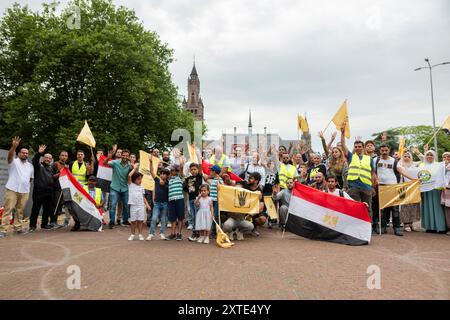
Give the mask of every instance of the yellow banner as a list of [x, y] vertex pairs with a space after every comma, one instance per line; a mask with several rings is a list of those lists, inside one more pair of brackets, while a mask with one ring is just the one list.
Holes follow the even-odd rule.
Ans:
[[332, 121], [335, 125], [337, 130], [340, 131], [341, 127], [344, 122], [346, 123], [345, 130], [345, 136], [348, 140], [350, 137], [350, 128], [349, 121], [347, 104], [347, 100], [344, 101], [344, 102], [332, 119]]
[[156, 174], [158, 171], [159, 161], [161, 160], [144, 151], [140, 150], [139, 171], [143, 175], [142, 184], [145, 190], [153, 191], [154, 189], [154, 182], [155, 184], [153, 177], [152, 177], [149, 169], [150, 167], [150, 157], [152, 157], [153, 165], [153, 172]]
[[392, 185], [379, 186], [379, 204], [380, 210], [388, 207], [402, 205], [412, 204], [421, 202], [420, 184], [420, 180], [416, 180], [400, 184]]
[[273, 200], [271, 196], [264, 196], [264, 200], [266, 208], [267, 208], [267, 212], [269, 215], [270, 219], [275, 220], [279, 220], [279, 216]]
[[225, 211], [235, 213], [252, 214], [259, 214], [259, 198], [261, 194], [260, 192], [252, 192], [248, 190], [241, 188], [227, 186], [223, 185], [219, 185], [218, 196], [219, 211]]
[[85, 124], [80, 133], [78, 136], [77, 141], [85, 144], [91, 147], [95, 148], [96, 144], [96, 142], [90, 129], [88, 125], [87, 121], [85, 121]]

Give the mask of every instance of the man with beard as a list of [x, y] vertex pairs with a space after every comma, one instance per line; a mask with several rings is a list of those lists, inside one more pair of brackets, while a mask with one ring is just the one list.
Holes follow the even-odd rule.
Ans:
[[[32, 210], [30, 218], [30, 223], [29, 232], [35, 232], [38, 218], [42, 206], [43, 212], [41, 222], [41, 230], [49, 230], [54, 228], [49, 222], [54, 220], [53, 216], [52, 199], [54, 184], [51, 165], [52, 155], [48, 153], [44, 154], [47, 145], [40, 145], [38, 151], [33, 157], [32, 162], [34, 169], [34, 178], [33, 201]], [[41, 157], [43, 157], [43, 161], [40, 162]]]
[[121, 199], [123, 206], [123, 225], [131, 225], [128, 221], [129, 217], [128, 206], [128, 175], [132, 168], [129, 162], [129, 158], [130, 152], [127, 150], [123, 150], [121, 156], [121, 160], [114, 160], [110, 161], [116, 152], [116, 146], [113, 146], [113, 151], [108, 152], [108, 156], [105, 161], [113, 170], [111, 186], [110, 187], [110, 217], [109, 228], [112, 229], [113, 228], [115, 219], [117, 202]]
[[286, 183], [287, 179], [296, 179], [298, 175], [296, 166], [290, 163], [290, 158], [289, 154], [285, 153], [284, 153], [281, 158], [282, 162], [278, 171], [279, 183], [279, 184], [282, 189], [286, 189], [287, 187]]
[[21, 148], [17, 158], [14, 158], [15, 151], [21, 142], [21, 137], [14, 137], [12, 140], [12, 144], [7, 156], [9, 177], [5, 187], [5, 197], [4, 195], [5, 206], [3, 215], [0, 221], [0, 238], [6, 237], [10, 224], [10, 220], [13, 210], [15, 210], [13, 228], [16, 233], [21, 233], [23, 232], [22, 228], [23, 212], [29, 196], [30, 188], [30, 183], [34, 176], [34, 166], [27, 161], [29, 152], [27, 148]]
[[259, 192], [260, 194], [259, 201], [260, 199], [259, 208], [259, 214], [255, 215], [252, 216], [252, 221], [254, 225], [254, 229], [253, 229], [252, 233], [255, 237], [260, 235], [258, 231], [257, 232], [257, 227], [260, 226], [264, 225], [267, 219], [266, 216], [262, 215], [265, 206], [262, 192], [262, 188], [260, 186], [261, 178], [262, 180], [260, 173], [256, 172], [253, 172], [249, 174], [248, 183], [244, 184], [244, 189], [246, 189], [253, 192]]
[[[52, 201], [53, 205], [52, 211], [55, 213], [52, 215], [53, 221], [52, 219], [51, 223], [54, 228], [58, 228], [62, 226], [57, 224], [57, 220], [58, 216], [62, 213], [63, 202], [62, 197], [62, 192], [59, 180], [60, 171], [64, 168], [69, 168], [68, 163], [67, 165], [68, 155], [67, 151], [61, 151], [59, 156], [59, 160], [55, 162], [51, 165], [54, 184]], [[67, 213], [64, 222], [64, 226], [68, 226], [70, 218], [70, 216], [66, 210]]]
[[162, 162], [161, 162], [163, 167], [166, 168], [168, 168], [171, 164], [170, 155], [169, 151], [163, 151], [162, 156]]
[[288, 216], [289, 205], [292, 194], [292, 191], [294, 187], [294, 180], [290, 178], [286, 181], [287, 188], [280, 191], [276, 189], [274, 189], [273, 194], [273, 200], [279, 202], [279, 213], [280, 225], [283, 230], [285, 229], [287, 214]]

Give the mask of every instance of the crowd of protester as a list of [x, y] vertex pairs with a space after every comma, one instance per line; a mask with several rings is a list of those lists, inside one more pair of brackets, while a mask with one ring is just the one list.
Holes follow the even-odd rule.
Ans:
[[[102, 222], [110, 228], [129, 226], [131, 231], [128, 240], [155, 240], [157, 228], [161, 240], [183, 240], [182, 231], [184, 227], [190, 230], [188, 241], [208, 244], [216, 235], [216, 221], [232, 240], [243, 240], [245, 235], [259, 236], [259, 228], [264, 226], [272, 229], [275, 224], [284, 229], [288, 216], [290, 198], [296, 182], [336, 196], [365, 203], [372, 219], [374, 234], [386, 234], [391, 224], [395, 235], [403, 237], [404, 232], [421, 231], [450, 234], [450, 152], [443, 153], [442, 163], [437, 157], [436, 153], [425, 144], [423, 154], [415, 147], [399, 156], [398, 150], [391, 150], [384, 135], [382, 144], [377, 146], [372, 140], [364, 142], [357, 138], [350, 149], [345, 140], [345, 123], [341, 131], [341, 140], [335, 144], [337, 133], [332, 134], [331, 141], [326, 141], [323, 134], [319, 133], [323, 148], [322, 154], [301, 142], [296, 146], [263, 149], [262, 145], [254, 149], [244, 150], [238, 146], [226, 155], [221, 147], [206, 150], [198, 156], [212, 166], [209, 174], [204, 173], [202, 165], [192, 162], [177, 149], [161, 152], [157, 149], [151, 150], [152, 156], [160, 161], [156, 171], [151, 160], [149, 171], [154, 180], [154, 191], [145, 190], [142, 184], [143, 176], [139, 171], [139, 158], [128, 150], [112, 147], [104, 163], [112, 169], [112, 180], [108, 190], [101, 190], [97, 185], [98, 158], [104, 153], [100, 151], [87, 162], [85, 152], [78, 150], [74, 161], [69, 161], [67, 151], [61, 151], [57, 160], [45, 152], [46, 146], [40, 145], [30, 164], [28, 160], [29, 150], [23, 147], [15, 154], [21, 141], [20, 137], [14, 137], [8, 154], [9, 176], [5, 193], [5, 207], [0, 226], [0, 237], [6, 237], [10, 227], [10, 220], [13, 214], [13, 230], [17, 233], [36, 233], [38, 218], [42, 211], [40, 229], [47, 230], [69, 227], [72, 217], [74, 221], [70, 230], [77, 231], [83, 227], [62, 200], [62, 191], [58, 179], [62, 168], [67, 168], [95, 201], [97, 207], [109, 213], [109, 221]], [[383, 185], [392, 185], [420, 178], [419, 171], [429, 168], [427, 180], [436, 180], [441, 171], [435, 169], [441, 166], [444, 177], [442, 185], [421, 189], [421, 203], [384, 208], [379, 216], [378, 201], [378, 186]], [[260, 214], [248, 215], [230, 212], [218, 212], [218, 188], [220, 184], [240, 187], [260, 193]], [[30, 184], [33, 184], [33, 203], [27, 231], [24, 224], [24, 209], [30, 193]], [[269, 217], [263, 196], [271, 196], [277, 207], [279, 218], [275, 220]], [[149, 229], [147, 237], [143, 236], [145, 224]], [[58, 224], [58, 218], [64, 216], [63, 224]], [[231, 178], [231, 174], [241, 178], [237, 180]]]

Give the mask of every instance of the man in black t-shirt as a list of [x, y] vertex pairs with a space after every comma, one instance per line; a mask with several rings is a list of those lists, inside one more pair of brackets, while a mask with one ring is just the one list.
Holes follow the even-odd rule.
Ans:
[[267, 219], [266, 216], [262, 215], [262, 214], [264, 210], [264, 200], [262, 190], [260, 186], [261, 176], [258, 172], [253, 172], [249, 174], [248, 182], [243, 185], [244, 189], [246, 189], [250, 191], [257, 192], [259, 191], [261, 193], [260, 198], [260, 208], [259, 212], [261, 212], [257, 215], [253, 215], [252, 218], [253, 223], [255, 228], [253, 229], [252, 234], [256, 236], [260, 235], [258, 231], [256, 230], [257, 226], [263, 226]]

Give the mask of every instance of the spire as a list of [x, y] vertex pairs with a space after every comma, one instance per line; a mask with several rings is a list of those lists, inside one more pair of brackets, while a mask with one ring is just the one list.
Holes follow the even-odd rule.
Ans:
[[195, 57], [194, 59], [193, 66], [190, 76], [192, 77], [196, 77], [198, 76], [195, 64]]
[[251, 109], [249, 109], [249, 110], [249, 122], [248, 127], [252, 127], [251, 111]]

